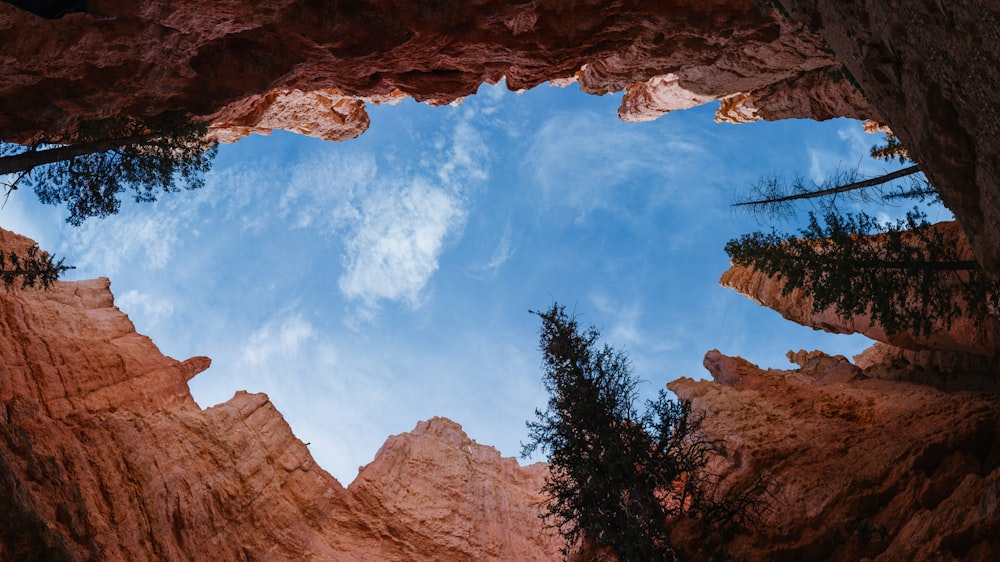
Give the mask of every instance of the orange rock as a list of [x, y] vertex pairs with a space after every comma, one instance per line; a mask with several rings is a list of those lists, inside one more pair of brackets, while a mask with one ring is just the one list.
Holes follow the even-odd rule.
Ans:
[[[902, 332], [887, 334], [880, 324], [874, 323], [866, 314], [847, 318], [837, 314], [833, 307], [814, 313], [812, 297], [800, 288], [783, 295], [784, 283], [779, 277], [771, 277], [750, 267], [733, 265], [722, 276], [719, 284], [729, 287], [761, 304], [776, 311], [786, 318], [802, 325], [834, 333], [860, 333], [872, 339], [910, 350], [933, 350], [947, 352], [970, 353], [985, 357], [995, 357], [1000, 349], [1000, 323], [994, 318], [975, 320], [968, 318], [958, 318], [947, 328], [941, 322], [932, 327], [931, 333], [926, 336]], [[959, 226], [955, 222], [937, 223], [931, 227], [942, 233], [946, 241], [959, 250], [959, 259], [972, 259], [971, 250]]]
[[[1000, 409], [993, 395], [965, 392], [945, 393], [928, 386], [873, 378], [842, 358], [830, 357], [817, 352], [790, 354], [802, 366], [797, 370], [760, 369], [746, 361], [710, 351], [704, 361], [715, 382], [681, 378], [667, 386], [681, 398], [691, 400], [695, 409], [707, 411], [703, 427], [709, 437], [723, 440], [730, 454], [717, 466], [725, 484], [745, 485], [762, 476], [768, 480], [774, 497], [756, 532], [736, 535], [725, 544], [729, 558], [755, 560], [990, 560], [1000, 551], [1000, 537], [993, 531], [1000, 526]], [[680, 545], [689, 538], [689, 531], [680, 526], [673, 537]]]
[[[544, 529], [537, 510], [545, 465], [519, 466], [517, 462], [470, 440], [455, 423], [439, 418], [419, 424], [414, 432], [392, 437], [348, 490], [318, 466], [265, 395], [239, 392], [228, 402], [203, 410], [191, 398], [186, 382], [211, 364], [202, 356], [182, 362], [166, 357], [114, 305], [107, 278], [90, 281], [57, 283], [50, 291], [12, 289], [0, 292], [0, 494], [4, 531], [0, 535], [0, 559], [21, 559], [28, 554], [48, 560], [240, 560], [555, 560], [561, 547], [557, 536]], [[0, 230], [0, 248], [26, 247], [31, 241]]]

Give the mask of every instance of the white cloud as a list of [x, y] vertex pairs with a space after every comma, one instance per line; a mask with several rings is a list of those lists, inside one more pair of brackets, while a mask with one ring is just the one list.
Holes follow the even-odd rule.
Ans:
[[485, 181], [488, 177], [486, 162], [488, 152], [479, 135], [472, 125], [464, 121], [457, 124], [454, 132], [452, 145], [448, 153], [448, 157], [438, 167], [437, 176], [444, 185], [459, 189], [463, 188], [465, 183], [472, 181]]
[[591, 302], [598, 311], [613, 318], [613, 323], [609, 331], [603, 334], [606, 340], [619, 349], [636, 348], [646, 344], [646, 339], [639, 327], [639, 322], [642, 312], [638, 302], [624, 303], [603, 294], [598, 293], [591, 296]]
[[375, 306], [380, 299], [401, 300], [413, 307], [419, 306], [421, 290], [438, 267], [438, 261], [446, 236], [459, 229], [464, 222], [466, 214], [459, 199], [443, 190], [418, 179], [398, 191], [384, 189], [370, 193], [361, 203], [357, 223], [350, 231], [345, 249], [346, 270], [339, 280], [339, 288], [349, 298], [362, 300], [367, 306]]
[[163, 320], [168, 318], [173, 314], [174, 306], [170, 299], [158, 297], [135, 289], [131, 289], [116, 298], [116, 305], [127, 314], [131, 315], [136, 314], [144, 320], [145, 324], [139, 331], [147, 330], [157, 325]]
[[358, 219], [356, 199], [371, 189], [380, 172], [373, 154], [353, 153], [345, 156], [318, 155], [301, 161], [295, 166], [286, 188], [279, 201], [277, 212], [279, 217], [289, 221], [292, 228], [308, 228], [314, 226], [324, 230], [335, 231]]
[[501, 239], [494, 253], [488, 262], [483, 267], [483, 271], [493, 274], [513, 256], [515, 249], [512, 240], [512, 229], [509, 221], [505, 226]]
[[582, 217], [595, 210], [614, 207], [622, 190], [649, 187], [648, 178], [639, 179], [644, 175], [651, 174], [659, 181], [682, 168], [685, 160], [703, 151], [695, 145], [680, 139], [663, 139], [639, 130], [610, 129], [605, 122], [609, 117], [591, 113], [556, 114], [540, 127], [531, 144], [523, 165], [526, 171], [543, 190], [544, 204], [574, 208]]
[[110, 218], [103, 221], [91, 220], [80, 227], [70, 231], [67, 245], [73, 247], [78, 257], [76, 263], [78, 267], [105, 275], [115, 275], [126, 264], [132, 264], [138, 261], [149, 269], [162, 270], [168, 265], [179, 242], [178, 237], [179, 217], [172, 213], [152, 213], [147, 210], [138, 208], [126, 215]]
[[287, 313], [270, 320], [249, 336], [247, 341], [242, 348], [242, 361], [245, 365], [256, 367], [269, 362], [274, 358], [298, 356], [304, 345], [314, 337], [313, 326], [298, 313]]

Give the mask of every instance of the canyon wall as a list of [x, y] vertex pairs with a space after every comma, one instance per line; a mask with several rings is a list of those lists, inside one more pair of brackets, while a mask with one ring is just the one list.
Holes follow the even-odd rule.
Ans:
[[[186, 382], [210, 366], [207, 357], [179, 361], [163, 356], [114, 305], [107, 279], [59, 283], [50, 291], [13, 288], [0, 294], [0, 518], [0, 560], [558, 560], [560, 540], [536, 517], [545, 465], [525, 466], [469, 439], [456, 423], [440, 418], [418, 423], [413, 431], [392, 437], [347, 488], [320, 468], [264, 395], [240, 392], [223, 404], [202, 410], [191, 398]], [[766, 370], [712, 350], [704, 361], [713, 381], [677, 380], [669, 388], [707, 414], [704, 427], [709, 436], [725, 441], [728, 455], [717, 464], [726, 485], [742, 485], [764, 475], [774, 496], [759, 527], [727, 540], [723, 549], [735, 560], [988, 560], [1000, 547], [995, 530], [1000, 523], [1000, 409], [995, 378], [987, 391], [943, 390], [907, 379], [912, 367], [883, 349], [854, 364], [816, 352], [789, 353], [797, 370]], [[705, 542], [678, 526], [673, 537], [697, 561]], [[31, 241], [0, 230], [0, 247], [23, 251]]]
[[[713, 381], [699, 381], [683, 378], [667, 385], [681, 398], [692, 400], [694, 408], [708, 412], [703, 425], [708, 434], [725, 439], [730, 455], [722, 465], [726, 483], [740, 485], [765, 477], [773, 496], [763, 519], [752, 533], [739, 533], [724, 546], [729, 559], [771, 561], [943, 560], [994, 561], [1000, 545], [1000, 415], [995, 386], [992, 392], [944, 392], [929, 386], [879, 378], [879, 369], [861, 369], [841, 357], [831, 357], [818, 352], [789, 353], [798, 370], [761, 369], [742, 359], [711, 351], [704, 359]], [[683, 545], [690, 536], [677, 528], [674, 541]]]
[[796, 20], [819, 33], [857, 81], [865, 96], [876, 108], [940, 192], [941, 197], [961, 225], [984, 269], [1000, 277], [1000, 146], [996, 142], [1000, 132], [1000, 4], [990, 0], [960, 0], [952, 2], [931, 2], [846, 0], [835, 2], [815, 0], [781, 0], [782, 7]]
[[[0, 560], [401, 560], [557, 560], [560, 540], [542, 525], [537, 508], [546, 468], [540, 464], [525, 467], [469, 439], [455, 422], [439, 418], [419, 423], [413, 432], [391, 437], [347, 489], [318, 466], [265, 395], [238, 392], [230, 401], [202, 410], [191, 397], [186, 382], [211, 364], [204, 356], [179, 361], [163, 356], [149, 339], [136, 333], [129, 319], [115, 307], [107, 279], [59, 283], [50, 291], [12, 288], [0, 294]], [[23, 250], [30, 242], [23, 238], [0, 230], [0, 247]]]
[[[842, 334], [862, 334], [880, 343], [855, 359], [860, 366], [879, 370], [881, 376], [930, 384], [945, 389], [999, 389], [1000, 374], [1000, 321], [994, 315], [981, 318], [958, 317], [948, 324], [938, 320], [931, 325], [929, 333], [923, 334], [904, 331], [889, 333], [866, 314], [846, 317], [837, 313], [834, 306], [815, 312], [811, 293], [801, 288], [785, 292], [785, 282], [779, 277], [772, 277], [752, 267], [733, 264], [721, 277], [720, 284], [733, 289], [760, 304], [774, 310], [790, 321], [819, 330]], [[941, 241], [955, 251], [955, 259], [972, 260], [972, 249], [957, 222], [943, 222], [928, 227], [933, 233], [941, 236]]]
[[[358, 135], [369, 125], [363, 104], [393, 102], [407, 96], [433, 104], [448, 103], [474, 93], [481, 84], [504, 81], [511, 90], [528, 89], [548, 81], [577, 82], [585, 92], [599, 94], [630, 89], [621, 111], [623, 119], [640, 120], [707, 101], [739, 95], [742, 120], [749, 114], [771, 118], [852, 116], [877, 117], [851, 85], [823, 78], [841, 67], [819, 38], [798, 22], [759, 11], [751, 2], [727, 0], [662, 2], [653, 0], [625, 3], [608, 0], [578, 3], [538, 0], [513, 4], [499, 0], [419, 2], [380, 0], [342, 3], [278, 0], [262, 5], [234, 1], [206, 3], [184, 0], [135, 3], [118, 0], [91, 0], [85, 13], [71, 13], [57, 20], [47, 20], [0, 2], [0, 32], [3, 36], [0, 129], [8, 139], [28, 140], [71, 128], [81, 121], [124, 114], [149, 117], [170, 110], [184, 110], [229, 130], [219, 136], [230, 141], [247, 132], [284, 128], [340, 141]], [[815, 101], [787, 92], [803, 88], [817, 93]]]

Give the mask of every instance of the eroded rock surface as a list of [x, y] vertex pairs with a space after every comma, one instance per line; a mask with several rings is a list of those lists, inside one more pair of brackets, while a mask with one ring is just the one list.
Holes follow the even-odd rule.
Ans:
[[856, 79], [868, 100], [874, 105], [938, 189], [945, 204], [954, 212], [985, 269], [1000, 277], [1000, 148], [996, 141], [1000, 135], [1000, 4], [990, 0], [961, 0], [953, 2], [929, 2], [848, 0], [835, 2], [815, 0], [782, 0], [781, 5], [798, 21], [818, 31]]
[[[202, 410], [191, 397], [186, 382], [209, 366], [208, 358], [198, 357], [181, 362], [162, 355], [148, 338], [136, 333], [130, 320], [114, 306], [107, 279], [58, 283], [51, 291], [19, 290], [0, 291], [0, 553], [1, 560], [558, 560], [559, 541], [542, 527], [535, 508], [546, 470], [543, 464], [526, 467], [470, 440], [456, 423], [437, 418], [419, 424], [414, 432], [391, 438], [348, 489], [319, 467], [265, 395], [239, 392], [228, 402]], [[0, 248], [24, 248], [30, 241], [0, 230]]]
[[[837, 314], [833, 307], [814, 313], [812, 296], [806, 291], [797, 288], [784, 295], [784, 283], [780, 277], [771, 277], [751, 267], [733, 265], [722, 276], [720, 283], [776, 311], [786, 318], [802, 325], [834, 333], [861, 333], [872, 339], [905, 349], [915, 351], [931, 350], [945, 352], [963, 353], [992, 358], [1000, 354], [1000, 324], [994, 316], [977, 320], [962, 317], [955, 319], [948, 327], [941, 322], [936, 323], [928, 335], [915, 334], [903, 331], [887, 334], [883, 327], [865, 315], [846, 318]], [[957, 250], [959, 259], [971, 259], [971, 249], [958, 224], [950, 222], [936, 224], [931, 227], [943, 235], [945, 242]]]
[[[59, 20], [46, 20], [0, 2], [0, 31], [3, 35], [0, 129], [8, 139], [30, 139], [71, 128], [78, 121], [120, 115], [148, 116], [179, 109], [236, 130], [219, 136], [230, 140], [245, 132], [283, 128], [340, 140], [358, 135], [369, 125], [360, 100], [379, 102], [404, 96], [431, 103], [446, 103], [474, 93], [481, 84], [504, 80], [513, 91], [574, 77], [584, 91], [597, 94], [631, 89], [621, 115], [630, 120], [645, 119], [692, 102], [660, 93], [658, 77], [671, 76], [673, 85], [700, 102], [782, 88], [803, 73], [841, 68], [821, 40], [802, 24], [756, 8], [750, 0], [616, 2], [605, 0], [568, 5], [562, 2], [420, 2], [377, 0], [347, 4], [281, 0], [261, 5], [242, 2], [132, 2], [103, 0], [88, 2], [88, 13], [69, 14]], [[814, 117], [808, 104], [782, 104], [773, 115]], [[755, 114], [768, 118], [765, 95], [755, 96]], [[844, 108], [857, 104], [856, 95], [843, 88]]]
[[704, 361], [714, 381], [677, 380], [667, 386], [680, 397], [709, 412], [703, 426], [710, 435], [726, 439], [731, 454], [722, 469], [728, 483], [747, 483], [762, 475], [771, 480], [772, 508], [755, 534], [739, 535], [726, 545], [731, 560], [993, 560], [1000, 545], [1000, 415], [1000, 402], [995, 394], [964, 392], [947, 393], [928, 386], [874, 378], [842, 357], [830, 357], [818, 352], [789, 354], [801, 368], [794, 370], [761, 369], [742, 359], [710, 351]]

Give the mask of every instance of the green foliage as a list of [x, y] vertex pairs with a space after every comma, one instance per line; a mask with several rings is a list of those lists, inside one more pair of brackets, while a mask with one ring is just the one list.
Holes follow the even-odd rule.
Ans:
[[556, 303], [547, 312], [535, 312], [542, 320], [540, 347], [543, 354], [544, 384], [550, 395], [546, 411], [536, 410], [536, 421], [528, 422], [530, 442], [522, 448], [525, 457], [539, 448], [549, 456], [550, 473], [543, 490], [548, 499], [544, 512], [566, 539], [565, 555], [586, 541], [613, 547], [622, 562], [672, 560], [676, 558], [663, 522], [684, 516], [698, 518], [709, 524], [744, 523], [763, 505], [750, 493], [727, 495], [715, 502], [708, 490], [717, 482], [704, 470], [712, 456], [723, 453], [721, 443], [706, 438], [700, 430], [701, 417], [692, 412], [689, 402], [672, 402], [662, 390], [656, 401], [648, 401], [642, 413], [636, 408], [638, 380], [633, 376], [627, 356], [606, 345], [598, 346], [599, 332], [593, 327], [584, 330]]
[[[12, 191], [21, 179], [32, 186], [40, 201], [47, 204], [65, 204], [69, 210], [68, 223], [78, 226], [91, 217], [104, 217], [117, 213], [121, 205], [120, 194], [129, 193], [136, 202], [154, 202], [159, 194], [203, 187], [203, 174], [209, 170], [217, 150], [216, 143], [205, 140], [206, 125], [191, 123], [176, 115], [170, 115], [151, 125], [132, 119], [112, 119], [84, 124], [68, 144], [39, 150], [42, 145], [32, 147], [26, 151], [39, 158], [66, 156], [54, 162], [44, 162], [28, 167], [10, 187]], [[71, 146], [71, 151], [61, 150]]]
[[32, 245], [23, 256], [14, 252], [0, 253], [0, 278], [6, 288], [11, 288], [19, 278], [21, 288], [40, 286], [40, 288], [47, 289], [67, 270], [73, 267], [64, 265], [62, 258], [56, 260], [53, 255], [40, 251], [37, 245]]
[[901, 164], [912, 161], [909, 157], [908, 151], [896, 137], [890, 133], [886, 133], [886, 144], [873, 146], [871, 149], [870, 154], [873, 159], [881, 159], [889, 162], [895, 159]]
[[892, 223], [882, 223], [864, 213], [842, 215], [832, 212], [826, 214], [824, 227], [811, 212], [808, 225], [797, 237], [772, 231], [768, 233], [756, 232], [728, 241], [725, 250], [735, 264], [753, 267], [771, 276], [780, 276], [785, 282], [784, 295], [799, 288], [812, 297], [814, 312], [821, 312], [832, 305], [840, 316], [849, 317], [867, 314], [890, 334], [901, 331], [927, 335], [936, 321], [947, 327], [958, 317], [982, 318], [995, 312], [1000, 304], [1000, 287], [989, 281], [976, 261], [962, 259], [940, 231], [929, 227], [924, 214], [915, 209], [905, 219]]

